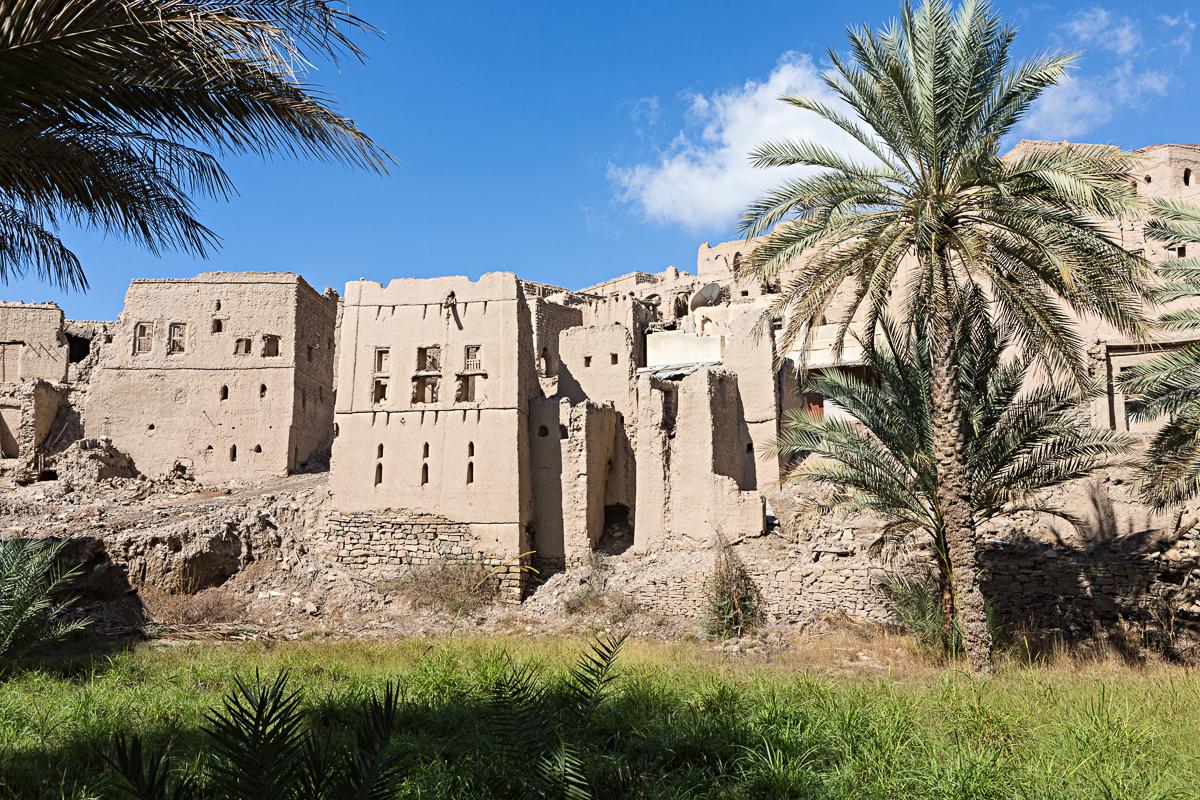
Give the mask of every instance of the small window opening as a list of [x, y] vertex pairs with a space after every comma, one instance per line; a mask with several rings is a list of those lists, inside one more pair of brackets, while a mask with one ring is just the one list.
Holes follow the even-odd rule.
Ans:
[[261, 453], [262, 449], [261, 445], [256, 445], [253, 449], [254, 454], [255, 453]]
[[1186, 186], [1190, 186], [1192, 171], [1190, 168], [1184, 170], [1183, 177], [1183, 184]]
[[749, 291], [747, 290], [743, 290], [739, 293], [741, 297], [749, 297]]
[[564, 440], [569, 438], [569, 433], [568, 428], [564, 425], [559, 425], [559, 431], [560, 439]]
[[312, 362], [314, 359], [314, 354], [315, 348], [310, 344], [307, 348], [307, 361]]
[[235, 349], [234, 351], [235, 355], [251, 355], [251, 340], [248, 338], [238, 338], [235, 342]]
[[215, 448], [211, 445], [208, 445], [206, 449], [206, 452], [215, 450], [213, 449]]
[[610, 363], [613, 365], [618, 365], [619, 361], [618, 354], [614, 353], [610, 355]]
[[466, 483], [471, 485], [474, 481], [474, 475], [473, 462], [468, 462], [467, 468], [467, 472]]
[[168, 350], [168, 354], [183, 353], [185, 349], [186, 323], [172, 323], [169, 327]]
[[302, 409], [306, 409], [307, 403], [307, 397], [306, 390], [302, 390], [302, 397], [301, 395], [302, 403]]
[[154, 426], [156, 425], [152, 423], [148, 425], [148, 430], [150, 431], [154, 431], [156, 426]]
[[473, 457], [475, 454], [475, 450], [473, 442], [468, 443], [468, 457]]
[[588, 369], [591, 365], [591, 360], [592, 362], [591, 356], [585, 356], [584, 359], [584, 367]]
[[377, 447], [377, 458], [382, 458], [384, 454], [384, 446], [381, 442]]
[[219, 333], [223, 332], [223, 319], [212, 319], [212, 333]]
[[424, 443], [423, 447], [422, 456], [424, 458], [428, 458], [430, 454], [430, 448], [429, 443]]
[[421, 485], [426, 485], [429, 481], [429, 473], [428, 464], [422, 464], [421, 473]]
[[386, 348], [377, 348], [375, 355], [375, 371], [378, 373], [385, 373], [389, 371], [390, 353], [390, 349]]
[[465, 347], [464, 362], [464, 367], [466, 371], [479, 371], [482, 370], [480, 354], [481, 346], [477, 345], [470, 345]]
[[747, 443], [746, 448], [746, 453], [748, 454], [752, 454], [753, 452], [753, 444], [751, 443]]
[[230, 450], [230, 455], [229, 457], [231, 462], [236, 462], [237, 458], [237, 450], [236, 445], [231, 445]]
[[274, 357], [279, 355], [280, 337], [272, 335], [265, 335], [263, 338], [263, 357]]
[[376, 464], [375, 468], [374, 485], [379, 486], [382, 482], [382, 476], [383, 464]]
[[775, 317], [771, 319], [771, 326], [772, 330], [777, 332], [783, 330], [783, 321], [781, 317]]
[[260, 384], [260, 399], [267, 397], [267, 388], [265, 384]]
[[1150, 184], [1152, 181], [1152, 176], [1148, 175], [1144, 176], [1145, 183]]
[[539, 427], [538, 432], [538, 436], [542, 438], [548, 437], [549, 433], [549, 428], [544, 425]]
[[223, 401], [228, 400], [229, 396], [229, 390], [227, 386], [222, 386], [220, 390], [220, 400]]
[[441, 368], [440, 363], [440, 346], [430, 346], [428, 347], [418, 348], [417, 357], [417, 372], [440, 372]]
[[214, 309], [217, 313], [218, 312], [222, 310], [222, 304], [221, 300], [217, 300], [215, 302]]
[[456, 402], [476, 402], [476, 386], [477, 380], [482, 376], [474, 375], [461, 375], [458, 380], [458, 389], [456, 398]]
[[152, 333], [153, 327], [151, 323], [139, 323], [135, 326], [134, 353], [141, 353], [150, 352], [152, 343]]
[[422, 376], [414, 379], [413, 384], [413, 393], [412, 402], [425, 404], [436, 403], [438, 399], [439, 378], [435, 376]]
[[388, 381], [383, 379], [376, 379], [374, 382], [373, 397], [373, 403], [378, 404], [386, 401], [388, 392]]

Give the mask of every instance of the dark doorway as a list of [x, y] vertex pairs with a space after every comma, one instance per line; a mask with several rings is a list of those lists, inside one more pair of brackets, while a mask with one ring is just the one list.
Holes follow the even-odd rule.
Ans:
[[630, 522], [630, 509], [625, 504], [611, 504], [605, 506], [605, 518], [603, 531], [596, 549], [610, 555], [620, 555], [630, 548], [634, 541], [634, 535], [633, 528]]
[[78, 363], [84, 360], [90, 353], [91, 339], [67, 333], [69, 334], [65, 334], [69, 348], [68, 358], [70, 363]]

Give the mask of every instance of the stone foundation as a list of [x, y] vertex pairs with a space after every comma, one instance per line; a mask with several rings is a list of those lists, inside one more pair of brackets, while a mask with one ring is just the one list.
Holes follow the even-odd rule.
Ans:
[[396, 577], [410, 570], [445, 562], [459, 564], [479, 563], [489, 570], [499, 570], [502, 597], [507, 602], [520, 603], [524, 593], [526, 572], [516, 558], [509, 559], [480, 549], [469, 524], [456, 522], [434, 514], [400, 512], [371, 512], [331, 515], [322, 534], [328, 558], [342, 566], [360, 571], [366, 576], [386, 579]]

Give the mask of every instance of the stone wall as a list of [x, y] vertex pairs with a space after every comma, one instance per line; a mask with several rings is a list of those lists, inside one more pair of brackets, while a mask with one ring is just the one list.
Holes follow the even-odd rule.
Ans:
[[561, 332], [582, 325], [582, 311], [578, 308], [571, 308], [544, 300], [539, 296], [530, 301], [533, 338], [538, 370], [541, 375], [548, 377], [557, 376], [560, 362], [559, 347], [559, 336]]
[[391, 579], [411, 570], [446, 562], [458, 564], [480, 563], [488, 569], [499, 569], [503, 599], [508, 602], [520, 602], [525, 584], [525, 573], [518, 562], [505, 563], [504, 558], [481, 545], [468, 523], [459, 523], [437, 515], [418, 512], [382, 511], [348, 514], [332, 514], [320, 534], [323, 539], [318, 545], [328, 559], [344, 567], [360, 571], [366, 578]]

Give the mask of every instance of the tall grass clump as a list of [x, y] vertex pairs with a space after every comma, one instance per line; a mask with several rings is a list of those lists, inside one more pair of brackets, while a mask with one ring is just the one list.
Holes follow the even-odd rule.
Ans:
[[762, 622], [762, 597], [742, 561], [719, 533], [713, 570], [704, 584], [704, 608], [703, 627], [705, 634], [711, 638], [724, 639], [743, 636], [755, 631]]
[[44, 646], [60, 641], [87, 625], [87, 620], [65, 621], [58, 619], [73, 601], [57, 599], [65, 585], [78, 574], [78, 569], [64, 570], [58, 562], [58, 557], [66, 543], [65, 539], [56, 540], [15, 538], [0, 541], [0, 659], [16, 659]]

